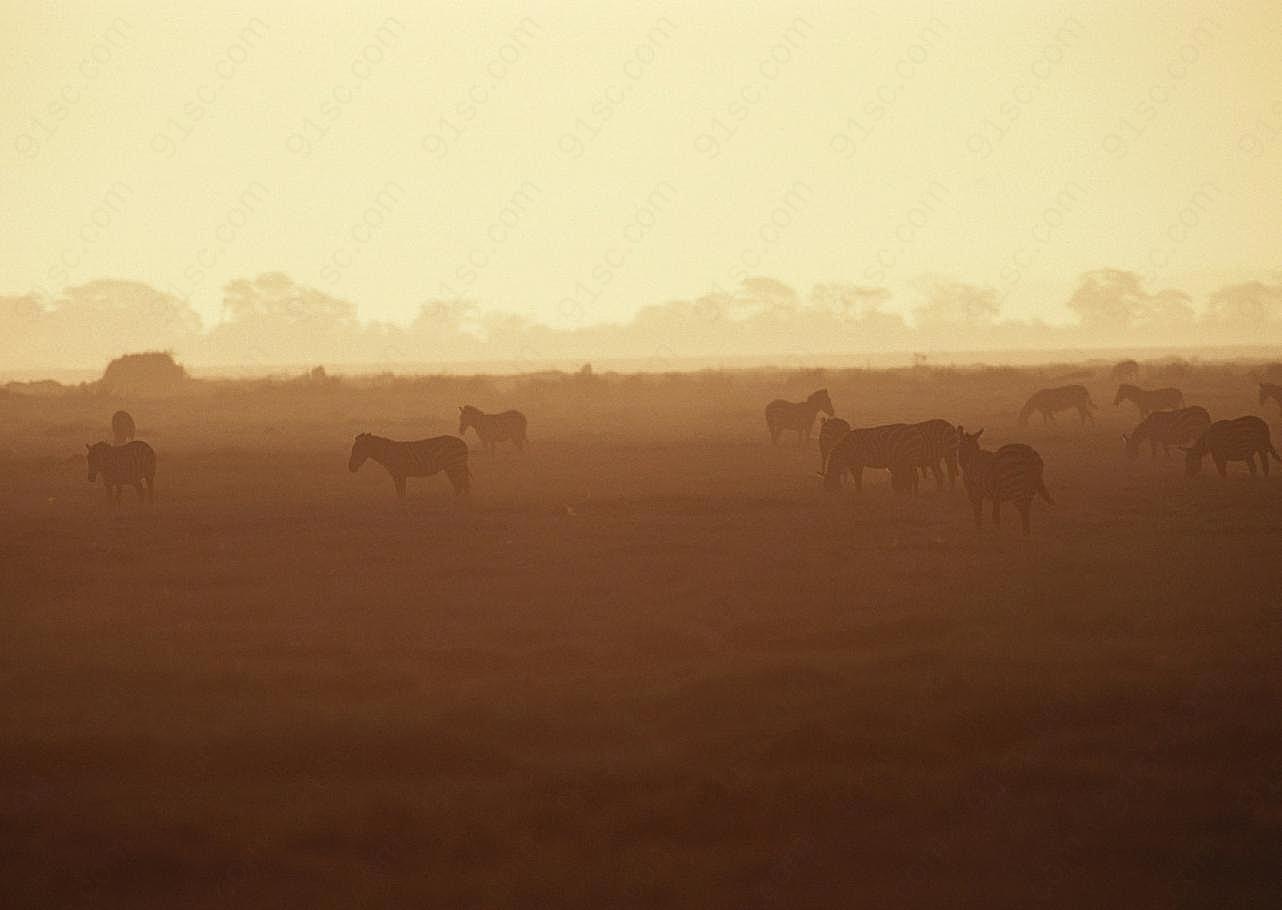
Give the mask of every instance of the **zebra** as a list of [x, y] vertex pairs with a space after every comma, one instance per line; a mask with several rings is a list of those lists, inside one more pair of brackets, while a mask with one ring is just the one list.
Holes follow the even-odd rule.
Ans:
[[495, 454], [498, 441], [512, 441], [519, 451], [524, 451], [526, 441], [527, 419], [520, 411], [510, 410], [495, 414], [488, 414], [471, 405], [466, 405], [459, 408], [460, 417], [458, 435], [463, 438], [468, 428], [474, 428], [483, 446], [488, 449], [491, 455]]
[[892, 487], [898, 492], [916, 491], [918, 484], [917, 469], [927, 463], [927, 439], [919, 426], [900, 423], [868, 428], [853, 428], [840, 438], [830, 451], [824, 467], [823, 478], [825, 489], [834, 490], [840, 488], [842, 477], [847, 470], [851, 474], [857, 491], [862, 490], [862, 475], [864, 467], [885, 468], [892, 470]]
[[1152, 457], [1156, 458], [1159, 443], [1163, 448], [1165, 456], [1169, 457], [1169, 448], [1173, 445], [1181, 445], [1197, 440], [1211, 424], [1209, 413], [1198, 405], [1175, 410], [1159, 410], [1150, 412], [1130, 434], [1123, 434], [1127, 457], [1132, 460], [1137, 458], [1140, 445], [1146, 440], [1150, 443]]
[[1261, 468], [1265, 476], [1269, 476], [1270, 466], [1266, 456], [1271, 455], [1281, 463], [1282, 459], [1273, 447], [1268, 426], [1261, 418], [1252, 415], [1229, 420], [1216, 421], [1208, 427], [1191, 447], [1182, 447], [1186, 455], [1186, 474], [1191, 477], [1199, 474], [1204, 456], [1209, 453], [1214, 461], [1221, 477], [1227, 477], [1227, 461], [1245, 461], [1252, 475], [1256, 474], [1254, 456], [1258, 454]]
[[798, 446], [809, 441], [815, 417], [821, 410], [831, 418], [836, 413], [826, 388], [815, 391], [803, 402], [795, 403], [780, 399], [773, 400], [765, 407], [765, 416], [772, 443], [777, 445], [783, 430], [795, 430], [798, 435]]
[[1112, 377], [1119, 382], [1127, 382], [1132, 381], [1138, 378], [1140, 368], [1139, 363], [1132, 359], [1129, 359], [1118, 362], [1112, 369]]
[[944, 482], [941, 463], [946, 466], [948, 478], [948, 488], [954, 490], [958, 471], [958, 438], [956, 429], [948, 420], [934, 419], [912, 425], [921, 431], [925, 440], [923, 475], [927, 467], [934, 474], [938, 490], [942, 490]]
[[134, 438], [136, 430], [134, 419], [127, 411], [119, 410], [113, 414], [111, 422], [112, 426], [113, 444], [117, 446], [123, 445]]
[[470, 471], [468, 465], [468, 446], [461, 438], [454, 436], [440, 436], [414, 441], [397, 441], [363, 432], [355, 437], [348, 465], [350, 471], [355, 474], [367, 459], [371, 458], [384, 466], [393, 479], [398, 497], [403, 503], [406, 496], [406, 477], [426, 477], [444, 471], [453, 485], [456, 496], [470, 492]]
[[155, 488], [156, 456], [154, 451], [146, 442], [135, 440], [119, 446], [113, 446], [105, 442], [87, 444], [88, 482], [95, 483], [98, 475], [102, 475], [107, 502], [113, 505], [120, 504], [124, 486], [129, 485], [135, 488], [140, 502], [155, 503]]
[[1282, 385], [1261, 382], [1259, 385], [1259, 403], [1262, 407], [1267, 401], [1271, 399], [1282, 408]]
[[1004, 445], [995, 452], [980, 449], [979, 438], [983, 432], [983, 428], [972, 434], [967, 434], [961, 424], [956, 428], [960, 439], [958, 454], [967, 493], [973, 508], [976, 529], [982, 527], [983, 499], [992, 499], [994, 527], [1000, 525], [1000, 506], [1003, 501], [1013, 501], [1020, 512], [1024, 536], [1031, 534], [1030, 511], [1033, 497], [1038, 494], [1049, 504], [1055, 504], [1044, 483], [1044, 464], [1040, 455], [1028, 445], [1015, 443]]
[[1184, 399], [1182, 391], [1177, 388], [1171, 387], [1154, 390], [1145, 390], [1131, 384], [1120, 384], [1114, 402], [1115, 407], [1128, 400], [1135, 404], [1142, 418], [1156, 410], [1174, 410], [1184, 407]]
[[1096, 408], [1087, 389], [1081, 385], [1067, 385], [1059, 387], [1039, 390], [1028, 401], [1020, 412], [1018, 420], [1020, 426], [1026, 426], [1033, 411], [1038, 411], [1042, 414], [1044, 423], [1055, 423], [1054, 413], [1076, 407], [1083, 426], [1088, 422], [1094, 423], [1095, 419], [1091, 410]]
[[818, 439], [821, 456], [820, 472], [822, 472], [827, 462], [828, 456], [832, 449], [837, 443], [851, 428], [849, 422], [841, 418], [829, 417], [822, 420]]

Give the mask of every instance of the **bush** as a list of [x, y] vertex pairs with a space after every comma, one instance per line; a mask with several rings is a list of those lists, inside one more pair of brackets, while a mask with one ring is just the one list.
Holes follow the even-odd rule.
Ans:
[[109, 363], [100, 382], [101, 388], [109, 394], [121, 396], [135, 395], [150, 396], [160, 396], [173, 394], [182, 390], [189, 380], [184, 368], [176, 362], [170, 352], [147, 352], [122, 355]]

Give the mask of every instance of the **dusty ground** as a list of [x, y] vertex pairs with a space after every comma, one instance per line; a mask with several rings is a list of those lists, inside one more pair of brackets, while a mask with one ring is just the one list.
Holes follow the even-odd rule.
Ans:
[[[116, 400], [0, 397], [0, 888], [9, 907], [420, 906], [459, 907], [1067, 907], [1278, 906], [1282, 899], [1282, 476], [1183, 479], [1177, 462], [1124, 461], [1119, 433], [1137, 421], [1101, 373], [1086, 381], [1101, 409], [1098, 428], [1015, 429], [1012, 415], [1051, 372], [701, 375], [641, 380], [446, 380], [314, 390], [229, 384], [187, 399], [125, 402], [159, 455], [158, 506], [110, 514], [84, 476], [83, 443], [103, 437]], [[797, 400], [821, 384], [855, 425], [940, 416], [987, 428], [986, 442], [1027, 441], [1042, 453], [1056, 508], [1035, 503], [1032, 539], [1019, 537], [1017, 515], [976, 535], [962, 492], [896, 497], [879, 471], [860, 496], [820, 496], [815, 450], [768, 446], [761, 406], [781, 393]], [[382, 468], [345, 469], [352, 435], [365, 429], [404, 439], [456, 431], [456, 404], [516, 408], [530, 415], [528, 454], [473, 452], [476, 493], [469, 508], [454, 506], [444, 477], [410, 482], [411, 508], [402, 513]], [[1282, 445], [1277, 414], [1259, 407], [1243, 371], [1204, 367], [1178, 384], [1216, 417], [1263, 412]]]

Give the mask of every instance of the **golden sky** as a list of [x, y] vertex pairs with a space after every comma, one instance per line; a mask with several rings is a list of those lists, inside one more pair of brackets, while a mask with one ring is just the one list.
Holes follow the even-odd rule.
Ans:
[[1079, 272], [1105, 266], [1141, 271], [1154, 289], [1174, 285], [1201, 294], [1222, 283], [1277, 272], [1282, 178], [1282, 22], [1276, 3], [717, 3], [649, 5], [618, 2], [513, 4], [311, 3], [260, 2], [233, 10], [221, 4], [9, 4], [0, 38], [0, 181], [8, 223], [0, 265], [0, 293], [58, 289], [100, 277], [136, 278], [187, 297], [205, 317], [218, 317], [223, 283], [273, 270], [358, 304], [362, 319], [406, 320], [430, 297], [462, 296], [555, 324], [624, 320], [644, 304], [729, 287], [744, 275], [769, 274], [804, 290], [821, 281], [889, 286], [905, 309], [925, 277], [945, 276], [998, 288], [1006, 315], [1057, 318]]

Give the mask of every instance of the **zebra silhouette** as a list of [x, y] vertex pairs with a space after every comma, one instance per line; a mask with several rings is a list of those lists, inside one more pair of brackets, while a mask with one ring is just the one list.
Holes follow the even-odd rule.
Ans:
[[1158, 446], [1163, 446], [1164, 455], [1169, 456], [1170, 445], [1181, 446], [1196, 441], [1211, 424], [1209, 413], [1199, 405], [1175, 410], [1161, 410], [1150, 412], [1130, 434], [1123, 434], [1127, 457], [1134, 461], [1143, 442], [1149, 441], [1152, 457], [1156, 458]]
[[772, 400], [765, 408], [765, 416], [772, 444], [777, 444], [782, 433], [786, 430], [795, 431], [798, 435], [798, 447], [809, 441], [816, 415], [821, 411], [832, 417], [835, 411], [827, 389], [816, 390], [803, 402], [791, 402], [781, 399]]
[[825, 489], [835, 490], [840, 488], [843, 475], [847, 472], [851, 474], [856, 490], [861, 492], [863, 468], [884, 468], [892, 471], [892, 488], [897, 492], [916, 491], [918, 484], [918, 469], [926, 464], [927, 441], [919, 425], [891, 424], [876, 427], [851, 429], [839, 439], [830, 451], [824, 467], [823, 480]]
[[973, 510], [976, 528], [982, 527], [983, 500], [988, 499], [994, 504], [992, 514], [994, 526], [1000, 526], [1000, 507], [1002, 502], [1014, 502], [1020, 514], [1023, 532], [1027, 537], [1031, 531], [1030, 513], [1033, 496], [1040, 495], [1049, 505], [1054, 503], [1044, 484], [1044, 464], [1039, 454], [1029, 446], [1016, 443], [1004, 445], [995, 452], [981, 449], [979, 442], [983, 429], [968, 435], [960, 424], [956, 429], [960, 438], [958, 454], [964, 482]]
[[820, 470], [821, 475], [827, 462], [828, 456], [834, 446], [851, 428], [849, 422], [841, 418], [827, 417], [822, 420], [818, 438], [821, 457]]
[[119, 410], [112, 415], [112, 429], [113, 443], [118, 447], [135, 438], [136, 429], [133, 417], [127, 411]]
[[1282, 385], [1267, 383], [1259, 383], [1259, 403], [1262, 407], [1267, 401], [1272, 400], [1282, 408]]
[[1184, 407], [1184, 398], [1181, 390], [1171, 387], [1153, 390], [1145, 390], [1131, 384], [1120, 384], [1114, 400], [1115, 407], [1125, 401], [1131, 401], [1138, 408], [1141, 418], [1154, 411], [1178, 409]]
[[132, 486], [137, 490], [139, 502], [155, 503], [155, 488], [156, 456], [154, 451], [146, 442], [135, 440], [120, 446], [113, 446], [103, 441], [87, 446], [88, 481], [93, 484], [101, 473], [108, 504], [120, 504], [124, 486]]
[[944, 485], [944, 467], [947, 471], [949, 490], [954, 489], [959, 469], [958, 462], [958, 449], [959, 441], [956, 428], [948, 420], [934, 419], [911, 425], [921, 430], [925, 444], [923, 455], [925, 462], [923, 473], [927, 467], [934, 475], [938, 490], [942, 490]]
[[1273, 447], [1268, 426], [1261, 418], [1251, 415], [1229, 420], [1222, 420], [1212, 423], [1191, 447], [1181, 447], [1186, 455], [1186, 474], [1191, 477], [1200, 473], [1204, 456], [1210, 454], [1221, 477], [1227, 477], [1227, 462], [1232, 461], [1245, 461], [1252, 475], [1256, 474], [1255, 455], [1259, 457], [1260, 467], [1266, 477], [1270, 472], [1269, 455], [1282, 463], [1282, 459]]
[[483, 446], [488, 449], [491, 455], [495, 454], [497, 443], [511, 440], [519, 451], [523, 451], [526, 443], [527, 419], [520, 411], [510, 410], [495, 414], [488, 414], [471, 405], [466, 405], [459, 408], [460, 415], [458, 435], [464, 438], [468, 428], [474, 429]]
[[1056, 412], [1074, 408], [1078, 411], [1083, 427], [1088, 422], [1094, 423], [1095, 419], [1091, 411], [1096, 408], [1086, 388], [1081, 385], [1068, 385], [1059, 387], [1039, 390], [1028, 401], [1020, 412], [1018, 420], [1020, 426], [1026, 426], [1031, 415], [1035, 410], [1042, 414], [1044, 423], [1055, 423], [1054, 416]]
[[350, 472], [356, 473], [368, 458], [383, 465], [393, 479], [398, 498], [404, 502], [406, 495], [406, 478], [411, 477], [426, 477], [444, 471], [451, 482], [457, 496], [470, 492], [470, 472], [468, 464], [468, 446], [461, 438], [453, 436], [440, 436], [414, 441], [396, 441], [364, 432], [355, 438], [348, 464]]

